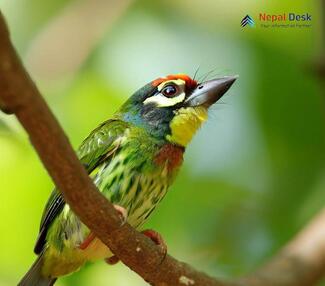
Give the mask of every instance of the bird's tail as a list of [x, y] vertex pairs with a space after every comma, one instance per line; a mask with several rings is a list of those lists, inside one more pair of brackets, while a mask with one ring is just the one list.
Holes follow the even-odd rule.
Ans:
[[42, 253], [41, 253], [29, 270], [21, 280], [18, 284], [18, 286], [49, 286], [54, 285], [55, 282], [57, 278], [44, 277], [41, 272], [41, 270], [43, 262], [43, 257]]

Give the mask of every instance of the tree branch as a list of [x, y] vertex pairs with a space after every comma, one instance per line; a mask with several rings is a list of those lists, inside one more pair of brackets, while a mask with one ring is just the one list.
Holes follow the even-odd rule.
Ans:
[[149, 239], [135, 230], [128, 224], [123, 225], [119, 216], [111, 204], [96, 188], [76, 156], [66, 136], [35, 85], [22, 65], [10, 41], [8, 32], [2, 14], [0, 17], [0, 106], [3, 111], [15, 114], [28, 133], [30, 139], [49, 174], [71, 208], [90, 229], [129, 267], [150, 283], [154, 285], [203, 285], [227, 285], [193, 269], [189, 266], [176, 260], [169, 255], [165, 257], [163, 252]]
[[324, 276], [325, 270], [325, 208], [318, 215], [314, 217], [312, 221], [291, 241], [281, 249], [279, 253], [263, 266], [250, 275], [240, 280], [244, 285], [259, 286], [270, 286], [274, 285], [279, 286], [309, 286], [314, 285]]
[[159, 286], [177, 285], [214, 286], [247, 285], [261, 286], [276, 285], [286, 286], [313, 285], [324, 275], [325, 269], [325, 209], [268, 263], [250, 275], [232, 282], [220, 281], [194, 269], [190, 266], [175, 259], [169, 255], [165, 257], [161, 250], [149, 239], [135, 230], [129, 224], [122, 224], [119, 216], [110, 202], [106, 200], [96, 188], [77, 158], [67, 138], [36, 87], [21, 63], [10, 41], [8, 32], [2, 14], [0, 14], [0, 108], [6, 113], [15, 114], [28, 133], [31, 141], [49, 174], [71, 208], [90, 229], [130, 268], [151, 284]]

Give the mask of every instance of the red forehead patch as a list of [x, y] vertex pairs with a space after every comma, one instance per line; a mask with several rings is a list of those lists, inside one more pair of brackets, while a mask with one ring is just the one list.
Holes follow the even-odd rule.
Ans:
[[153, 81], [152, 80], [152, 85], [156, 87], [158, 86], [162, 83], [169, 80], [175, 80], [180, 79], [185, 81], [186, 85], [186, 87], [190, 89], [194, 89], [197, 85], [197, 82], [187, 75], [183, 74], [176, 74], [174, 75], [169, 75], [165, 77], [161, 78], [158, 78]]

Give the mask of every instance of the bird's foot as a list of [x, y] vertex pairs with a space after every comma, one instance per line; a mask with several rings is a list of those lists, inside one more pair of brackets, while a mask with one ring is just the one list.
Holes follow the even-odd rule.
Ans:
[[96, 237], [91, 231], [89, 234], [83, 242], [79, 245], [79, 249], [84, 250], [87, 248]]
[[[122, 220], [122, 224], [124, 224], [127, 220], [128, 213], [126, 209], [121, 206], [117, 205], [113, 204], [115, 205], [113, 205], [115, 209], [119, 214]], [[116, 256], [114, 255], [110, 257], [104, 259], [106, 263], [110, 265], [114, 265], [118, 263], [119, 262], [119, 258]]]
[[[91, 231], [88, 236], [86, 238], [79, 246], [80, 249], [85, 250], [91, 243], [96, 237]], [[119, 214], [120, 218], [121, 216], [122, 224], [124, 224], [127, 220], [127, 210], [124, 208], [118, 205], [114, 205], [116, 204], [113, 205], [116, 210]]]
[[114, 255], [110, 257], [104, 259], [106, 263], [110, 265], [114, 265], [118, 263], [119, 262], [119, 258], [116, 256]]
[[115, 205], [113, 205], [115, 209], [119, 214], [122, 220], [123, 225], [127, 220], [128, 213], [126, 209], [123, 207], [119, 205], [113, 204]]
[[[157, 232], [151, 229], [150, 229], [140, 232], [152, 240], [155, 244], [161, 248], [165, 258], [166, 255], [167, 253], [167, 246], [164, 240], [161, 235]], [[114, 265], [118, 263], [119, 262], [119, 258], [117, 256], [113, 255], [113, 256], [106, 258], [105, 257], [105, 262], [110, 265]]]
[[150, 229], [148, 229], [141, 232], [143, 234], [152, 240], [155, 244], [161, 248], [164, 255], [165, 257], [167, 253], [167, 245], [164, 240], [160, 233], [156, 232], [157, 231]]

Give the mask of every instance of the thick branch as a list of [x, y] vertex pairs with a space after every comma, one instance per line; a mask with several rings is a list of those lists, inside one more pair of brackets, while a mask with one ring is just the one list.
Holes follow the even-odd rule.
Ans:
[[67, 202], [84, 223], [128, 266], [135, 271], [148, 282], [154, 285], [194, 285], [227, 285], [213, 279], [206, 275], [193, 269], [184, 263], [179, 262], [168, 255], [164, 258], [164, 253], [146, 237], [136, 231], [128, 224], [121, 225], [121, 220], [112, 205], [96, 188], [77, 158], [68, 140], [63, 131], [21, 63], [10, 41], [7, 29], [2, 14], [0, 16], [0, 106], [3, 111], [15, 114], [28, 133], [31, 141], [38, 153], [44, 165]]
[[270, 285], [285, 286], [314, 285], [325, 273], [325, 211], [322, 212], [268, 263], [252, 274], [233, 283], [219, 281], [195, 270], [186, 264], [177, 261], [168, 254], [165, 258], [161, 250], [148, 239], [127, 224], [122, 225], [119, 217], [112, 205], [99, 193], [78, 160], [61, 128], [34, 84], [23, 67], [12, 46], [4, 20], [0, 12], [0, 106], [3, 111], [15, 114], [28, 133], [31, 141], [38, 153], [44, 165], [69, 204], [73, 210], [82, 220], [123, 262], [151, 284], [160, 286], [175, 285], [215, 286], [220, 285], [243, 285], [266, 286]]

